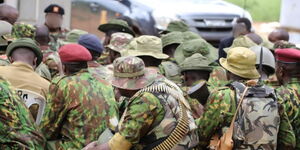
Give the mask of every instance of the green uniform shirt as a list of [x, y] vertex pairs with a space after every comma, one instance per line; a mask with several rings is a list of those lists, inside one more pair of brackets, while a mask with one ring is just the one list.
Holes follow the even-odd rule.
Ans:
[[54, 141], [55, 147], [59, 149], [80, 149], [91, 142], [97, 140], [101, 133], [107, 128], [113, 129], [114, 131], [118, 123], [118, 107], [114, 97], [112, 86], [98, 76], [94, 76], [86, 70], [83, 70], [73, 75], [64, 77], [62, 79], [58, 78], [54, 79], [51, 84], [49, 90], [49, 94], [47, 98], [47, 105], [45, 111], [44, 117], [41, 123], [42, 130], [48, 141]]

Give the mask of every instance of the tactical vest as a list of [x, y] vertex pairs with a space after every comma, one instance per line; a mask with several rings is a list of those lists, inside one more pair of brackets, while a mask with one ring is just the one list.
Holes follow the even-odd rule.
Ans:
[[[277, 135], [279, 130], [280, 118], [278, 110], [278, 106], [277, 99], [275, 94], [274, 89], [270, 88], [266, 86], [254, 86], [249, 88], [242, 102], [241, 108], [238, 111], [237, 117], [234, 124], [234, 130], [233, 134], [234, 148], [236, 150], [250, 150], [254, 149], [265, 150], [276, 150], [277, 144]], [[234, 88], [237, 96], [236, 100], [239, 100], [245, 88], [244, 84], [238, 82], [234, 82], [231, 84]]]
[[[148, 87], [142, 91], [151, 93], [157, 97], [164, 108], [165, 113], [164, 117], [159, 124], [152, 125], [151, 129], [140, 141], [139, 146], [133, 149], [141, 149], [146, 150], [157, 149], [157, 146], [164, 142], [170, 135], [174, 130], [179, 121], [180, 115], [180, 106], [181, 100], [178, 100], [183, 98], [181, 91], [178, 91], [179, 88], [172, 82], [167, 80], [168, 79], [163, 79], [164, 81], [155, 82], [155, 83]], [[187, 108], [188, 126], [188, 133], [171, 149], [181, 150], [185, 150], [193, 148], [197, 145], [199, 140], [196, 131], [197, 127], [190, 111]], [[186, 101], [183, 105], [189, 105]]]
[[171, 61], [166, 61], [161, 63], [162, 68], [164, 71], [164, 76], [168, 79], [172, 81], [177, 84], [181, 84], [182, 82], [181, 76], [180, 69], [178, 65]]

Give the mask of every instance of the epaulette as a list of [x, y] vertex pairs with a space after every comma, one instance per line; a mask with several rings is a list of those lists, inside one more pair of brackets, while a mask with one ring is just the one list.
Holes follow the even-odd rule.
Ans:
[[59, 76], [55, 78], [51, 81], [51, 85], [52, 84], [58, 85], [61, 80], [67, 77], [69, 77], [65, 75], [63, 76]]

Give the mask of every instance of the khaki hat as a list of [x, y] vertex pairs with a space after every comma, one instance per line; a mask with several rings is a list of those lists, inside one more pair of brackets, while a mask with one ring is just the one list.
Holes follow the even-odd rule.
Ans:
[[161, 37], [162, 43], [163, 48], [169, 45], [174, 44], [181, 44], [183, 41], [182, 32], [179, 32], [175, 31], [170, 33], [169, 33], [165, 35], [164, 35]]
[[253, 42], [250, 38], [245, 35], [244, 36], [240, 36], [234, 39], [233, 44], [228, 48], [224, 48], [224, 51], [227, 52], [231, 49], [236, 47], [240, 47], [251, 48], [249, 47], [257, 46], [257, 44]]
[[60, 45], [64, 45], [68, 44], [77, 43], [81, 35], [87, 34], [89, 33], [83, 30], [78, 29], [74, 29], [72, 30], [66, 34], [66, 38], [65, 40], [61, 40], [59, 41]]
[[211, 72], [213, 68], [212, 66], [208, 66], [212, 63], [207, 59], [209, 58], [205, 57], [199, 53], [196, 53], [191, 56], [185, 59], [180, 65], [181, 72], [191, 70], [201, 70]]
[[136, 38], [132, 41], [130, 43], [127, 50], [124, 51], [120, 54], [123, 56], [149, 56], [153, 57], [157, 59], [167, 59], [169, 56], [165, 54], [163, 54], [162, 49], [162, 42], [160, 38], [154, 36], [144, 35], [137, 38]]
[[42, 62], [43, 56], [43, 55], [39, 47], [34, 40], [33, 40], [29, 38], [20, 38], [13, 41], [13, 42], [8, 45], [6, 52], [7, 57], [10, 57], [15, 49], [21, 47], [26, 47], [33, 51], [35, 54], [37, 58], [37, 66]]
[[122, 32], [116, 32], [118, 33], [114, 33], [111, 35], [111, 39], [109, 45], [106, 46], [106, 48], [110, 48], [109, 49], [120, 53], [121, 51], [125, 49], [130, 42], [131, 42], [134, 37], [130, 34]]
[[113, 78], [109, 81], [112, 81], [112, 85], [118, 88], [123, 89], [132, 90], [136, 90], [141, 89], [153, 83], [157, 77], [157, 72], [155, 69], [145, 68], [145, 65], [142, 59], [132, 56], [128, 56], [124, 57], [120, 57], [116, 59], [113, 63], [113, 69], [114, 67], [113, 74]]
[[176, 50], [174, 54], [175, 59], [178, 64], [182, 63], [185, 59], [186, 58], [191, 56], [196, 53], [199, 53], [204, 56], [208, 58], [208, 59], [211, 63], [217, 60], [218, 55], [217, 53], [217, 49], [203, 39], [193, 39], [195, 40], [186, 41], [179, 45]]
[[110, 30], [115, 30], [119, 32], [123, 32], [128, 33], [134, 36], [135, 34], [130, 28], [127, 22], [123, 20], [119, 19], [113, 19], [111, 20], [107, 23], [106, 24], [102, 24], [98, 27], [98, 31], [99, 30], [105, 33], [109, 31]]
[[261, 76], [260, 75], [257, 70], [255, 65], [256, 63], [256, 55], [254, 52], [247, 48], [243, 47], [237, 47], [230, 49], [227, 53], [227, 58], [220, 58], [219, 63], [220, 61], [221, 66], [225, 68], [227, 70], [234, 74], [247, 79], [257, 79]]
[[0, 46], [4, 46], [8, 45], [8, 43], [6, 39], [5, 38], [5, 37], [10, 35], [11, 34], [12, 26], [11, 24], [5, 21], [0, 20]]

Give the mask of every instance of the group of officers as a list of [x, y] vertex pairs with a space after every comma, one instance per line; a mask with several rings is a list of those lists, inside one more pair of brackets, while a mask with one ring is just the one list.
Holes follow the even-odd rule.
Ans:
[[[113, 19], [98, 27], [99, 31], [105, 33], [104, 43], [95, 35], [79, 29], [68, 30], [61, 28], [64, 13], [64, 9], [56, 4], [49, 5], [45, 10], [45, 23], [41, 25], [33, 25], [17, 22], [19, 12], [14, 8], [5, 4], [0, 4], [0, 46], [1, 50], [0, 63], [0, 98], [0, 149], [46, 149], [127, 150], [131, 149], [142, 150], [169, 150], [216, 149], [213, 145], [213, 139], [217, 134], [217, 140], [225, 134], [232, 121], [238, 108], [238, 93], [231, 83], [238, 82], [248, 87], [266, 87], [275, 93], [276, 104], [269, 104], [278, 108], [278, 118], [269, 124], [258, 125], [262, 130], [249, 131], [251, 137], [255, 137], [255, 142], [247, 147], [234, 146], [234, 149], [249, 149], [278, 150], [300, 149], [300, 114], [299, 109], [300, 101], [300, 52], [295, 44], [288, 42], [288, 33], [281, 29], [277, 29], [270, 34], [268, 39], [264, 39], [251, 30], [251, 22], [245, 18], [239, 18], [233, 28], [233, 35], [221, 41], [219, 51], [197, 34], [190, 31], [187, 25], [181, 21], [174, 21], [169, 24], [166, 30], [160, 33], [160, 37], [148, 35], [136, 36], [126, 21], [119, 19]], [[33, 105], [28, 108], [25, 104], [23, 98], [18, 95], [17, 90], [27, 90], [42, 97], [46, 105], [41, 115], [37, 105]], [[259, 114], [261, 118], [273, 118], [277, 116], [266, 116]], [[37, 123], [40, 114], [42, 120]], [[269, 134], [268, 138], [260, 135]]]

